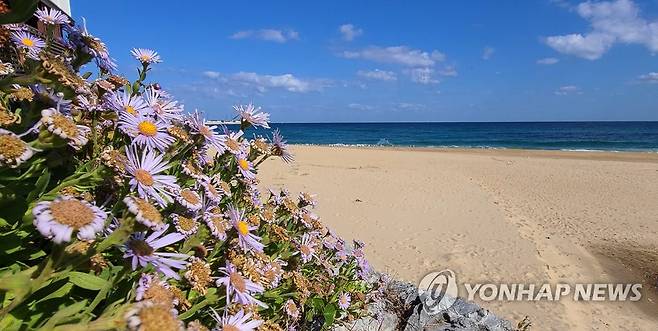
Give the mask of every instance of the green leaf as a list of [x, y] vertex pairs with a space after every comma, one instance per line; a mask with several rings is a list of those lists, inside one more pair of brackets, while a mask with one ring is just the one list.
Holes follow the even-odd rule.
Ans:
[[106, 286], [107, 281], [103, 279], [93, 275], [85, 273], [72, 271], [69, 275], [69, 281], [75, 285], [82, 288], [90, 290], [99, 290]]
[[65, 319], [76, 314], [82, 310], [87, 304], [87, 300], [84, 300], [63, 308], [57, 311], [48, 321], [42, 328], [42, 330], [47, 330], [51, 329], [60, 323], [65, 321]]
[[44, 169], [43, 173], [42, 174], [38, 179], [35, 184], [35, 186], [33, 190], [28, 194], [27, 200], [30, 201], [34, 200], [40, 196], [44, 193], [50, 181], [50, 176], [51, 178], [50, 172], [48, 169]]
[[0, 15], [0, 24], [20, 23], [26, 21], [31, 18], [33, 14], [36, 10], [39, 0], [15, 0], [10, 2], [11, 11], [5, 14]]
[[333, 304], [329, 304], [324, 307], [323, 315], [324, 317], [324, 327], [328, 326], [333, 325], [337, 310], [335, 305]]
[[44, 297], [44, 298], [40, 299], [36, 302], [37, 304], [51, 299], [63, 297], [63, 296], [68, 295], [73, 286], [71, 283], [66, 283], [58, 289]]

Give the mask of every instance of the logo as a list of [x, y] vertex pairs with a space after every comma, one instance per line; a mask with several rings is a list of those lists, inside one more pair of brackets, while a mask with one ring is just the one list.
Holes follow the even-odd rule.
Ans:
[[420, 299], [423, 305], [423, 308], [427, 314], [434, 315], [449, 308], [455, 303], [458, 293], [456, 278], [453, 271], [447, 269], [437, 272], [433, 272], [423, 277], [420, 282], [418, 288]]

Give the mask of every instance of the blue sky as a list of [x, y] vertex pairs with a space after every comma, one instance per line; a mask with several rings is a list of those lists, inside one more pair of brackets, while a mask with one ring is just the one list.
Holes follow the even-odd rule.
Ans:
[[110, 2], [72, 0], [73, 16], [79, 21], [85, 16], [88, 30], [106, 42], [122, 73], [134, 80], [138, 63], [128, 53], [132, 47], [142, 47], [157, 50], [165, 62], [157, 64], [150, 77], [185, 103], [187, 110], [201, 109], [210, 118], [231, 118], [233, 104], [252, 101], [271, 114], [275, 122], [415, 121], [658, 120], [658, 0], [585, 2], [558, 0], [498, 1], [117, 1]]

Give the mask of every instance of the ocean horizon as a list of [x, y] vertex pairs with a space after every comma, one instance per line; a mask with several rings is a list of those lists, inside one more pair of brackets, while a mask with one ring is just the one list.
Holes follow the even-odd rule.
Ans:
[[[297, 123], [270, 123], [272, 129], [279, 129], [290, 144], [363, 146], [384, 146], [407, 147], [518, 149], [560, 150], [579, 151], [623, 151], [658, 152], [658, 121], [589, 121], [573, 122], [562, 121], [558, 122], [379, 122]], [[260, 130], [247, 130], [247, 136], [259, 135]]]

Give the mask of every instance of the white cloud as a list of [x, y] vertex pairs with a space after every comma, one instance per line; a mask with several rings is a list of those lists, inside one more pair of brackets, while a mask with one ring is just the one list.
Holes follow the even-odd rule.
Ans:
[[213, 79], [231, 86], [254, 88], [260, 92], [265, 92], [269, 89], [276, 88], [284, 89], [291, 92], [300, 93], [304, 93], [314, 91], [319, 91], [328, 85], [328, 81], [323, 79], [309, 80], [299, 78], [291, 74], [273, 75], [265, 75], [252, 72], [240, 72], [228, 75], [213, 71], [206, 71], [202, 73], [206, 77]]
[[370, 79], [386, 81], [393, 81], [397, 80], [397, 76], [394, 72], [390, 71], [386, 71], [378, 69], [377, 69], [369, 71], [365, 70], [359, 70], [357, 73], [358, 76]]
[[339, 31], [342, 35], [342, 38], [347, 41], [351, 41], [355, 39], [357, 37], [363, 34], [363, 30], [354, 26], [353, 24], [344, 24], [339, 27]]
[[438, 70], [437, 73], [442, 76], [455, 77], [459, 74], [458, 73], [454, 67], [455, 66], [446, 66], [443, 68]]
[[375, 108], [373, 106], [356, 103], [350, 103], [348, 106], [349, 108], [359, 110], [371, 110]]
[[284, 43], [291, 40], [295, 40], [299, 39], [299, 34], [297, 31], [289, 29], [288, 30], [272, 29], [261, 29], [259, 30], [251, 30], [239, 31], [230, 36], [231, 39], [244, 39], [251, 38], [280, 43]]
[[211, 78], [216, 79], [221, 77], [221, 73], [214, 71], [205, 71], [204, 70], [203, 75], [209, 78]]
[[425, 68], [417, 68], [409, 69], [408, 71], [411, 81], [422, 84], [435, 84], [440, 82], [436, 79], [434, 77], [435, 70], [426, 66]]
[[447, 56], [443, 53], [437, 50], [433, 50], [431, 54], [431, 58], [437, 62], [441, 62], [445, 61], [446, 57]]
[[371, 46], [361, 50], [355, 51], [344, 51], [341, 55], [346, 58], [351, 59], [363, 59], [381, 63], [397, 64], [412, 67], [429, 67], [433, 66], [438, 62], [445, 60], [445, 55], [437, 51], [430, 53], [422, 50], [412, 49], [406, 46], [397, 46], [387, 47]]
[[483, 49], [482, 58], [484, 60], [489, 60], [493, 55], [495, 51], [496, 50], [492, 47], [491, 47], [488, 46]]
[[587, 33], [578, 33], [548, 37], [545, 41], [547, 45], [561, 53], [578, 56], [590, 60], [598, 59], [617, 43], [644, 45], [651, 53], [658, 53], [658, 21], [648, 21], [640, 16], [640, 10], [632, 0], [616, 0], [604, 2], [584, 2], [576, 6], [576, 13], [590, 23], [591, 31]]
[[644, 74], [639, 76], [638, 79], [639, 80], [643, 82], [650, 83], [654, 83], [654, 84], [658, 83], [658, 72], [650, 72], [646, 74]]
[[582, 90], [578, 87], [573, 85], [566, 85], [568, 86], [563, 86], [559, 87], [555, 92], [554, 90], [554, 94], [559, 95], [566, 95], [579, 94], [583, 94]]
[[551, 57], [547, 57], [549, 58], [543, 58], [536, 61], [537, 64], [544, 65], [551, 65], [555, 64], [559, 62], [559, 59]]
[[399, 110], [408, 110], [412, 111], [417, 110], [422, 110], [427, 108], [427, 106], [423, 104], [415, 103], [413, 103], [401, 102], [396, 104], [393, 106]]

